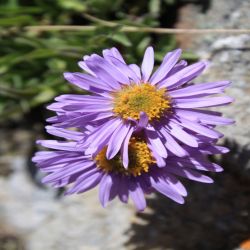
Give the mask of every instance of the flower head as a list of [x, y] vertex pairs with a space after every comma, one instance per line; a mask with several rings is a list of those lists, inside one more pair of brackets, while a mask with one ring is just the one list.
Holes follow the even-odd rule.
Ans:
[[105, 207], [107, 203], [117, 197], [123, 202], [127, 203], [130, 197], [139, 211], [144, 210], [146, 203], [144, 195], [153, 191], [157, 191], [178, 203], [182, 204], [187, 193], [186, 189], [178, 179], [179, 176], [192, 180], [207, 183], [211, 183], [213, 179], [200, 173], [199, 171], [210, 171], [219, 172], [223, 170], [219, 165], [209, 162], [204, 155], [218, 153], [223, 153], [227, 152], [227, 148], [216, 146], [210, 144], [202, 145], [196, 152], [184, 145], [189, 155], [190, 156], [181, 158], [171, 155], [167, 158], [165, 167], [160, 167], [154, 157], [147, 142], [141, 137], [133, 136], [128, 143], [128, 155], [130, 159], [129, 164], [125, 169], [122, 163], [122, 154], [118, 153], [113, 159], [106, 159], [106, 154], [107, 148], [105, 147], [94, 157], [84, 154], [84, 149], [78, 146], [78, 141], [82, 139], [85, 135], [81, 132], [72, 131], [56, 127], [48, 126], [47, 131], [53, 135], [60, 136], [71, 141], [62, 141], [48, 140], [38, 141], [38, 143], [48, 148], [53, 149], [53, 151], [43, 151], [37, 152], [33, 159], [41, 170], [48, 174], [43, 180], [44, 183], [48, 183], [55, 187], [70, 186], [65, 194], [82, 193], [99, 185], [99, 197], [101, 204]]
[[[158, 69], [154, 73], [154, 54], [153, 47], [148, 47], [145, 52], [141, 67], [134, 64], [127, 65], [118, 50], [114, 48], [103, 51], [103, 57], [95, 54], [83, 58], [84, 60], [79, 62], [79, 66], [88, 73], [64, 73], [65, 78], [71, 83], [91, 93], [90, 95], [63, 95], [56, 98], [57, 102], [50, 105], [49, 109], [57, 112], [57, 116], [49, 119], [54, 126], [66, 128], [73, 127], [80, 129], [90, 125], [91, 129], [81, 143], [87, 148], [86, 153], [95, 156], [101, 148], [107, 147], [106, 154], [107, 159], [111, 159], [128, 144], [127, 142], [132, 134], [144, 130], [147, 142], [155, 155], [165, 158], [171, 153], [179, 157], [184, 157], [188, 155], [185, 145], [192, 148], [198, 148], [200, 143], [205, 143], [212, 140], [216, 141], [224, 135], [214, 129], [215, 125], [227, 125], [234, 122], [230, 119], [222, 117], [219, 112], [201, 110], [200, 108], [219, 106], [232, 102], [232, 98], [224, 96], [207, 97], [209, 96], [222, 93], [230, 83], [227, 81], [193, 84], [192, 80], [198, 76], [207, 66], [207, 62], [202, 61], [188, 66], [186, 61], [179, 61], [181, 53], [180, 49], [167, 53]], [[128, 166], [127, 158], [123, 157], [124, 168]]]
[[227, 148], [216, 146], [216, 142], [224, 135], [215, 130], [215, 125], [227, 125], [234, 122], [230, 119], [222, 117], [221, 113], [201, 109], [201, 108], [218, 106], [230, 103], [233, 99], [229, 97], [209, 96], [222, 93], [229, 84], [228, 81], [195, 84], [191, 82], [206, 68], [207, 63], [202, 61], [188, 66], [185, 61], [179, 61], [181, 50], [177, 50], [167, 53], [158, 69], [153, 74], [154, 62], [154, 49], [150, 46], [146, 51], [140, 68], [134, 64], [127, 65], [118, 50], [114, 48], [103, 51], [103, 57], [97, 55], [85, 56], [78, 65], [88, 73], [64, 73], [65, 78], [71, 83], [89, 92], [89, 95], [79, 95], [67, 94], [55, 98], [56, 102], [47, 107], [56, 112], [57, 116], [47, 119], [53, 125], [46, 128], [50, 134], [69, 140], [63, 142], [50, 140], [38, 141], [41, 145], [55, 150], [38, 152], [33, 159], [43, 172], [50, 173], [44, 179], [44, 183], [49, 183], [56, 187], [69, 186], [67, 194], [81, 193], [99, 185], [99, 197], [103, 206], [117, 196], [123, 202], [127, 202], [130, 196], [138, 210], [143, 210], [146, 205], [144, 193], [149, 193], [155, 190], [179, 203], [183, 203], [187, 193], [184, 187], [177, 177], [180, 176], [196, 181], [211, 183], [211, 179], [198, 171], [222, 171], [221, 167], [207, 160], [206, 155], [227, 152]]

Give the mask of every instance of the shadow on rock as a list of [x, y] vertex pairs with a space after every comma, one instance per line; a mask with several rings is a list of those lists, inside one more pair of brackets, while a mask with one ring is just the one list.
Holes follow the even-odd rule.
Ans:
[[245, 147], [241, 148], [234, 142], [226, 140], [226, 144], [232, 151], [218, 161], [225, 169], [224, 173], [212, 175], [215, 181], [215, 184], [207, 184], [184, 182], [189, 192], [185, 205], [179, 205], [158, 194], [153, 198], [148, 200], [149, 213], [141, 213], [137, 215], [138, 222], [134, 222], [129, 230], [130, 238], [128, 245], [137, 250], [162, 249], [185, 250], [194, 250], [198, 249], [207, 250], [227, 250], [234, 249], [239, 246], [241, 242], [249, 238], [250, 234], [250, 216], [249, 218], [250, 204], [249, 200], [250, 194], [250, 188], [249, 184], [250, 176], [250, 147]]

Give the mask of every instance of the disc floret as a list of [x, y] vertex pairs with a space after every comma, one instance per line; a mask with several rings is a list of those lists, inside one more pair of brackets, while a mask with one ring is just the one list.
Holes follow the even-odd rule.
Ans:
[[137, 85], [133, 84], [128, 86], [125, 86], [122, 90], [115, 94], [114, 99], [114, 107], [113, 112], [118, 115], [125, 119], [131, 118], [139, 121], [140, 116], [140, 112], [145, 112], [151, 122], [152, 119], [159, 119], [170, 106], [170, 101], [166, 94], [166, 88], [158, 89], [152, 85], [148, 83], [144, 83]]

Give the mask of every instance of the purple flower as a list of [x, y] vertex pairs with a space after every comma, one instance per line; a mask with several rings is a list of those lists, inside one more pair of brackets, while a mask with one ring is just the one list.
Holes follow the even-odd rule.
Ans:
[[[180, 49], [167, 53], [158, 69], [153, 74], [154, 62], [154, 52], [152, 47], [147, 47], [141, 66], [134, 64], [127, 65], [118, 50], [114, 48], [103, 50], [103, 57], [95, 54], [85, 57], [78, 65], [88, 73], [65, 73], [64, 77], [71, 83], [92, 94], [86, 95], [62, 95], [54, 99], [58, 101], [47, 108], [56, 112], [57, 116], [48, 119], [54, 126], [64, 128], [74, 127], [82, 130], [88, 128], [83, 139], [77, 143], [86, 149], [85, 154], [95, 156], [102, 148], [107, 147], [106, 154], [107, 159], [113, 158], [128, 145], [131, 135], [143, 132], [146, 141], [159, 165], [163, 166], [167, 163], [160, 159], [173, 155], [184, 158], [189, 155], [189, 151], [193, 149], [199, 150], [201, 144], [214, 143], [224, 135], [214, 129], [216, 125], [227, 125], [233, 123], [232, 119], [224, 118], [219, 112], [201, 110], [200, 108], [212, 107], [224, 105], [232, 102], [232, 98], [226, 96], [220, 97], [216, 96], [210, 97], [208, 96], [222, 93], [230, 83], [227, 81], [193, 84], [192, 80], [198, 76], [206, 68], [207, 63], [203, 61], [187, 66], [187, 61], [179, 60], [181, 53]], [[122, 157], [124, 167], [128, 167], [129, 163], [128, 157]]]
[[[211, 178], [200, 173], [200, 171], [210, 171], [219, 172], [223, 170], [218, 164], [211, 163], [207, 160], [206, 155], [211, 154], [225, 153], [228, 151], [225, 147], [216, 146], [210, 143], [200, 144], [200, 148], [194, 149], [185, 145], [182, 146], [189, 155], [184, 157], [177, 157], [170, 152], [169, 156], [165, 159], [159, 157], [160, 160], [165, 162], [164, 167], [159, 166], [157, 161], [150, 150], [151, 144], [146, 142], [145, 138], [134, 135], [129, 139], [126, 139], [127, 146], [111, 160], [106, 158], [107, 147], [102, 148], [94, 157], [87, 155], [79, 142], [87, 135], [85, 133], [58, 128], [51, 126], [47, 126], [47, 130], [50, 134], [62, 137], [70, 141], [43, 140], [37, 142], [47, 148], [53, 149], [53, 151], [41, 151], [36, 153], [33, 160], [42, 171], [49, 174], [43, 180], [44, 183], [48, 183], [55, 187], [69, 186], [66, 194], [82, 193], [99, 185], [99, 197], [101, 204], [105, 207], [107, 203], [117, 197], [123, 202], [127, 204], [129, 197], [134, 203], [138, 211], [142, 211], [146, 207], [145, 194], [157, 191], [178, 203], [183, 204], [187, 191], [177, 177], [183, 177], [192, 180], [205, 183], [213, 183]], [[128, 166], [124, 168], [122, 160], [125, 154], [130, 160]]]

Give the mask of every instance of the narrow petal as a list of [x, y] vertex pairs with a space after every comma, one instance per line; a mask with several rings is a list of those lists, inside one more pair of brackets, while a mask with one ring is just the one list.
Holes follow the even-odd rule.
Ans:
[[[99, 59], [95, 56], [97, 55], [93, 55], [90, 59], [86, 60], [86, 63], [89, 68], [104, 82], [110, 87], [115, 90], [117, 90], [121, 88], [120, 84], [118, 82], [113, 76], [108, 65], [105, 63], [99, 62]], [[112, 69], [114, 68], [110, 63]], [[108, 71], [108, 67], [109, 69]]]
[[171, 199], [180, 204], [183, 204], [184, 202], [184, 200], [182, 196], [171, 186], [165, 181], [161, 178], [159, 178], [155, 179], [151, 177], [151, 184], [154, 189]]
[[168, 123], [167, 127], [165, 127], [169, 132], [169, 133], [180, 141], [187, 145], [191, 147], [198, 147], [198, 143], [196, 138], [190, 134], [184, 131], [179, 125], [175, 123], [170, 120]]
[[182, 168], [178, 168], [170, 166], [168, 166], [167, 171], [179, 176], [181, 176], [189, 179], [192, 180], [205, 183], [213, 183], [213, 180], [209, 177], [202, 174], [197, 171], [189, 169]]
[[112, 111], [113, 107], [112, 104], [103, 104], [89, 105], [85, 105], [77, 103], [75, 104], [64, 105], [63, 110], [67, 111], [80, 112], [88, 113], [97, 112], [107, 112]]
[[81, 114], [76, 117], [77, 118], [72, 118], [63, 116], [62, 121], [58, 121], [58, 123], [56, 124], [54, 124], [54, 126], [63, 127], [68, 127], [66, 128], [72, 127], [81, 128], [90, 122], [93, 122], [100, 121], [107, 118], [111, 118], [113, 117], [113, 113], [111, 112], [102, 112], [100, 113], [92, 113], [83, 115]]
[[129, 195], [134, 203], [138, 211], [143, 211], [146, 207], [146, 202], [143, 191], [142, 190], [138, 183], [137, 184], [134, 180], [130, 180], [129, 183]]
[[60, 150], [71, 151], [77, 151], [76, 144], [76, 142], [64, 142], [53, 140], [38, 140], [37, 143], [38, 144], [48, 148]]
[[144, 112], [140, 112], [140, 118], [138, 124], [137, 122], [136, 132], [142, 131], [141, 130], [146, 128], [148, 124], [148, 119], [149, 121], [147, 114]]
[[190, 81], [199, 75], [205, 69], [207, 64], [204, 62], [199, 62], [188, 66], [174, 74], [167, 78], [160, 84], [159, 85], [160, 88], [166, 88], [171, 89], [176, 88]]
[[79, 177], [75, 183], [76, 184], [65, 193], [67, 195], [75, 193], [82, 193], [87, 191], [95, 187], [100, 181], [103, 175], [103, 173], [99, 171], [96, 170], [95, 172], [91, 173], [86, 173], [86, 174]]
[[117, 65], [117, 67], [119, 67], [121, 71], [123, 71], [129, 78], [133, 80], [133, 82], [138, 83], [140, 82], [140, 80], [137, 75], [129, 66], [124, 63], [123, 63], [119, 60], [113, 57], [110, 57], [110, 61], [111, 60], [113, 64]]
[[96, 64], [101, 65], [102, 68], [118, 82], [126, 84], [128, 81], [129, 83], [129, 78], [123, 73], [116, 68], [113, 64], [109, 63], [110, 62], [97, 55], [93, 55], [91, 59], [96, 63]]
[[222, 96], [224, 97], [216, 97], [206, 98], [202, 98], [180, 99], [175, 99], [175, 101], [173, 104], [174, 107], [181, 108], [194, 108], [211, 107], [225, 105], [230, 103], [233, 102], [234, 99], [230, 97], [226, 96]]
[[187, 196], [187, 191], [183, 184], [173, 175], [169, 173], [168, 173], [163, 177], [167, 177], [165, 178], [164, 178], [172, 188], [173, 188], [182, 196]]
[[230, 150], [228, 148], [220, 146], [212, 145], [206, 145], [206, 146], [200, 149], [200, 151], [204, 154], [209, 154], [207, 155], [214, 154], [224, 154], [229, 152]]
[[178, 50], [175, 50], [166, 54], [166, 55], [164, 58], [162, 63], [156, 71], [152, 76], [149, 81], [150, 83], [154, 85], [161, 81], [170, 71], [174, 66], [177, 62], [178, 61], [181, 54], [181, 50], [180, 49], [176, 49]]
[[97, 88], [95, 89], [100, 89], [108, 91], [111, 91], [112, 89], [111, 87], [101, 80], [89, 75], [80, 73], [72, 73], [66, 72], [68, 73], [64, 73], [64, 78], [69, 82], [85, 90], [90, 90], [91, 86]]
[[148, 47], [145, 52], [141, 67], [142, 75], [142, 80], [145, 82], [147, 82], [152, 72], [154, 65], [154, 51], [152, 47]]
[[121, 176], [119, 185], [119, 189], [118, 194], [119, 198], [123, 203], [127, 203], [128, 201], [128, 182], [127, 177]]
[[190, 120], [200, 122], [205, 124], [218, 125], [227, 125], [235, 123], [233, 122], [235, 121], [229, 118], [221, 117], [221, 115], [214, 112], [209, 111], [199, 110], [189, 109], [191, 110], [185, 109], [180, 109], [176, 108], [174, 113], [180, 117], [183, 117]]
[[103, 55], [106, 60], [110, 60], [109, 59], [110, 56], [114, 57], [123, 63], [126, 64], [122, 56], [118, 50], [119, 49], [117, 49], [114, 47], [110, 49], [103, 50]]
[[167, 153], [166, 149], [163, 144], [158, 135], [156, 131], [152, 126], [148, 126], [145, 132], [146, 132], [147, 138], [149, 142], [155, 149], [158, 153], [158, 154], [164, 158], [166, 158], [168, 154]]
[[64, 129], [62, 128], [58, 128], [51, 126], [46, 126], [46, 129], [48, 133], [53, 135], [61, 137], [69, 140], [73, 140], [77, 141], [81, 139], [82, 137], [82, 133], [80, 132], [69, 130]]
[[135, 64], [130, 64], [129, 66], [135, 73], [140, 80], [141, 78], [141, 71], [139, 66]]
[[163, 126], [160, 130], [160, 132], [166, 140], [165, 145], [167, 149], [175, 155], [179, 157], [182, 157], [187, 156], [187, 153], [179, 144], [164, 128]]
[[106, 154], [107, 159], [111, 159], [112, 158], [117, 154], [120, 149], [123, 142], [130, 129], [130, 125], [128, 124], [121, 124], [120, 127], [118, 127], [112, 135], [110, 140], [109, 143]]
[[56, 172], [54, 172], [43, 178], [42, 182], [45, 183], [53, 182], [58, 180], [72, 175], [83, 171], [88, 173], [94, 170], [92, 166], [95, 164], [91, 161], [92, 162], [77, 162], [72, 164], [68, 164]]
[[[186, 67], [188, 63], [186, 62], [188, 61], [182, 60], [176, 64], [167, 75], [166, 77], [168, 77], [176, 73]], [[165, 79], [161, 80], [164, 81], [164, 80]], [[159, 83], [160, 85], [160, 82]]]
[[213, 94], [222, 93], [226, 87], [227, 87], [231, 84], [230, 83], [229, 81], [222, 81], [218, 82], [206, 83], [201, 83], [178, 89], [177, 90], [169, 91], [169, 95], [174, 98], [185, 97], [193, 97], [198, 95], [199, 96], [204, 96]]
[[131, 127], [126, 136], [122, 144], [122, 148], [121, 153], [123, 162], [123, 166], [127, 169], [129, 164], [128, 149], [129, 139], [130, 141], [131, 136], [134, 131], [134, 129], [135, 128]]
[[149, 149], [152, 151], [153, 156], [156, 161], [157, 165], [157, 167], [162, 168], [166, 166], [166, 160], [162, 157], [161, 157], [153, 146], [148, 142], [148, 144], [147, 144]]
[[88, 144], [88, 148], [86, 150], [86, 154], [94, 155], [92, 154], [94, 154], [103, 148], [103, 146], [107, 145], [109, 141], [110, 138], [117, 127], [123, 121], [113, 119], [113, 124], [109, 122], [108, 121], [104, 128], [99, 128], [88, 137], [85, 142]]
[[81, 68], [88, 73], [93, 76], [96, 76], [94, 72], [88, 68], [88, 67], [84, 61], [79, 61], [78, 64], [80, 68]]
[[105, 174], [102, 178], [100, 182], [99, 189], [99, 198], [100, 202], [104, 208], [107, 204], [110, 198], [110, 193], [112, 185], [113, 184], [111, 176], [109, 174]]
[[195, 122], [189, 121], [189, 120], [184, 118], [178, 119], [173, 119], [172, 117], [172, 121], [182, 126], [183, 127], [188, 129], [197, 133], [208, 137], [217, 139], [223, 137], [223, 134], [214, 130], [210, 129]]

